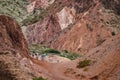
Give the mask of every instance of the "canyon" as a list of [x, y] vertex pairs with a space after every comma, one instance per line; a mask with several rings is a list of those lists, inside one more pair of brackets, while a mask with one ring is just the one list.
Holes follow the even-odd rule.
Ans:
[[[24, 4], [16, 0], [10, 3], [15, 6], [14, 3], [20, 4], [26, 7], [15, 7], [19, 10], [14, 10], [10, 12], [8, 8], [3, 5], [9, 6], [9, 5], [4, 2], [0, 2], [0, 60], [0, 80], [39, 80], [97, 80], [120, 80], [120, 21], [120, 0], [63, 0], [65, 1], [57, 0], [27, 0]], [[19, 14], [21, 16], [21, 20], [17, 15]], [[24, 16], [22, 12], [16, 12], [19, 11], [24, 11]], [[5, 9], [1, 10], [2, 6]], [[44, 58], [43, 54], [47, 55]], [[8, 0], [5, 2], [7, 3], [10, 1]], [[10, 6], [11, 10], [14, 8]]]

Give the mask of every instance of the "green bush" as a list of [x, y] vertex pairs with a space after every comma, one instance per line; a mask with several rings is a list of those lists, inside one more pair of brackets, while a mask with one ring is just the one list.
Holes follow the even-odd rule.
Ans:
[[90, 65], [90, 61], [92, 60], [82, 60], [84, 61], [80, 61], [77, 66], [77, 68], [83, 68]]
[[60, 51], [53, 49], [48, 49], [43, 52], [44, 53], [51, 53], [60, 54]]
[[44, 77], [40, 77], [38, 78], [33, 78], [33, 80], [48, 80], [43, 78]]
[[68, 53], [68, 51], [67, 50], [63, 50], [63, 52]]
[[61, 52], [60, 56], [65, 57], [71, 60], [73, 60], [79, 57], [80, 57], [80, 55], [75, 53], [69, 52], [66, 53], [62, 52]]

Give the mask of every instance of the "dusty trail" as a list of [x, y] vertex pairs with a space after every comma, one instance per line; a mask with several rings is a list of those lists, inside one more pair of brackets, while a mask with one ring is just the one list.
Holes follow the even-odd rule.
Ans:
[[64, 67], [61, 66], [66, 64], [68, 63], [50, 63], [46, 61], [34, 60], [36, 59], [30, 58], [31, 61], [35, 64], [36, 64], [46, 70], [48, 72], [42, 72], [45, 73], [47, 76], [49, 72], [50, 75], [48, 76], [50, 76], [55, 80], [74, 80], [68, 77], [64, 76], [63, 69], [64, 71]]

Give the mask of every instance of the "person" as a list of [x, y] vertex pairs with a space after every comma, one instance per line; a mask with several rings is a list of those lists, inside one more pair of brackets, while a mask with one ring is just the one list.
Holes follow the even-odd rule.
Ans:
[[45, 56], [46, 58], [46, 53], [42, 53], [44, 54], [41, 54], [41, 60], [44, 60]]

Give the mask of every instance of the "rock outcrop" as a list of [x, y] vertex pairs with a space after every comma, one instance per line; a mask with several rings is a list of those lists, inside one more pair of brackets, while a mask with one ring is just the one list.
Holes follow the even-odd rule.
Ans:
[[120, 44], [119, 46], [120, 42], [120, 34], [115, 36], [111, 38], [109, 38], [109, 39], [105, 41], [105, 43], [101, 45], [101, 46], [94, 49], [89, 52], [89, 54], [84, 57], [84, 60], [87, 56], [87, 59], [92, 60], [94, 62], [89, 69], [87, 75], [91, 80], [93, 80], [97, 78], [99, 80], [105, 80], [103, 79], [108, 80], [119, 80], [120, 78], [120, 61], [119, 63], [120, 57]]
[[15, 21], [9, 17], [2, 15], [0, 15], [0, 79], [3, 80], [16, 80], [25, 79], [29, 78], [28, 79], [32, 78], [31, 76], [27, 74], [27, 70], [23, 69], [21, 68], [23, 68], [20, 62], [22, 60], [19, 60], [25, 57], [29, 57], [28, 55], [28, 51], [27, 44], [24, 38], [20, 27], [16, 22], [17, 21]]
[[73, 8], [70, 9], [66, 7], [64, 8], [59, 12], [57, 14], [59, 24], [62, 30], [68, 27], [69, 25], [74, 23], [75, 22], [75, 18], [74, 15], [75, 17], [75, 12], [74, 8], [72, 9]]
[[91, 49], [100, 45], [108, 38], [111, 37], [111, 32], [106, 28], [104, 27], [106, 26], [98, 26], [98, 24], [90, 23], [89, 22], [91, 21], [84, 21], [86, 20], [79, 22], [71, 28], [71, 30], [65, 34], [61, 34], [51, 45], [51, 47], [59, 50], [66, 50], [74, 52], [81, 54], [85, 54], [86, 53]]
[[40, 67], [40, 66], [36, 65], [38, 64], [42, 66], [41, 63], [36, 61], [30, 57], [28, 53], [29, 53], [28, 50], [27, 44], [25, 40], [20, 27], [16, 21], [9, 17], [4, 15], [0, 15], [0, 80], [31, 80], [35, 77], [40, 77], [42, 74], [38, 71], [42, 69], [44, 73], [45, 72], [44, 70], [46, 69]]
[[41, 22], [38, 22], [35, 24], [28, 26], [27, 25], [26, 34], [26, 38], [29, 44], [33, 43], [34, 44], [39, 44], [37, 43], [42, 44], [44, 44], [42, 45], [47, 46], [56, 38], [57, 38], [61, 30], [61, 29], [58, 22], [57, 21], [55, 16], [50, 16], [46, 18]]
[[[102, 44], [106, 39], [119, 33], [120, 29], [119, 31], [120, 25], [119, 27], [119, 22], [116, 21], [119, 20], [119, 15], [116, 13], [117, 11], [115, 7], [113, 8], [111, 9], [116, 10], [110, 13], [106, 12], [109, 10], [105, 9], [104, 10], [103, 1], [102, 3], [98, 1], [89, 0], [90, 4], [89, 5], [87, 0], [83, 1], [84, 0], [76, 0], [75, 3], [77, 4], [71, 4], [73, 5], [76, 12], [76, 15], [74, 16], [75, 20], [75, 22], [72, 26], [72, 28], [70, 27], [67, 28], [70, 30], [64, 33], [60, 33], [62, 34], [52, 42], [51, 47], [59, 50], [66, 50], [74, 52], [81, 54], [85, 54], [86, 53], [93, 48], [98, 46]], [[111, 2], [110, 4], [107, 5], [111, 5]], [[115, 6], [115, 4], [113, 5]], [[116, 5], [117, 7], [117, 4]]]
[[[89, 50], [102, 44], [106, 39], [119, 33], [120, 32], [120, 28], [119, 24], [120, 24], [117, 20], [119, 20], [120, 19], [118, 6], [119, 2], [120, 1], [116, 1], [112, 0], [107, 4], [106, 5], [104, 0], [76, 0], [74, 1], [69, 1], [71, 2], [66, 1], [66, 3], [62, 3], [59, 1], [55, 1], [52, 5], [54, 4], [55, 8], [50, 8], [51, 12], [52, 10], [54, 14], [51, 15], [54, 16], [58, 16], [54, 19], [50, 19], [52, 18], [49, 16], [45, 19], [44, 20], [33, 25], [27, 28], [26, 38], [29, 44], [30, 43], [37, 43], [57, 49], [64, 50], [66, 50], [78, 53], [83, 54], [87, 53]], [[54, 21], [58, 22], [55, 25], [52, 23], [51, 27], [47, 29], [44, 28], [49, 26], [45, 24], [51, 24], [51, 22], [55, 22]], [[57, 5], [57, 2], [63, 7], [56, 5], [55, 6], [55, 2]], [[58, 9], [61, 8], [61, 11], [57, 11], [56, 9]], [[110, 6], [113, 2], [113, 6], [110, 7]], [[46, 20], [48, 17], [49, 21]], [[56, 36], [57, 34], [57, 37], [53, 37]], [[42, 26], [43, 24], [44, 26], [44, 27]], [[50, 14], [52, 13], [47, 13]], [[46, 30], [41, 30], [44, 29]], [[52, 34], [52, 38], [51, 36]], [[54, 28], [55, 27], [57, 28]]]
[[28, 47], [26, 42], [23, 36], [20, 26], [18, 25], [16, 21], [15, 21], [9, 17], [2, 15], [0, 15], [0, 27], [1, 25], [0, 30], [0, 49], [7, 49], [12, 48], [26, 52], [27, 55], [28, 49], [27, 47]]
[[[120, 27], [119, 23], [120, 17], [119, 7], [120, 1], [118, 0], [65, 0], [61, 3], [66, 2], [63, 4], [61, 4], [60, 0], [56, 0], [54, 4], [51, 6], [55, 6], [52, 8], [48, 8], [54, 13], [48, 13], [49, 16], [45, 17], [42, 21], [36, 23], [28, 26], [27, 27], [25, 35], [27, 42], [25, 40], [20, 27], [17, 23], [16, 21], [9, 17], [2, 15], [0, 15], [0, 80], [32, 80], [33, 77], [44, 77], [49, 80], [120, 80]], [[39, 61], [30, 57], [29, 55], [27, 43], [28, 41], [28, 44], [40, 44], [51, 47], [56, 49], [75, 52], [79, 54], [85, 54], [79, 58], [75, 60], [63, 61], [63, 63], [50, 63], [43, 60], [39, 60]], [[86, 60], [90, 61], [89, 62], [82, 64], [86, 66], [83, 67], [78, 67], [79, 64], [80, 66], [80, 62]], [[53, 5], [56, 4], [60, 4], [60, 6], [58, 5]], [[63, 16], [60, 15], [64, 15], [64, 19]]]
[[[71, 79], [69, 80], [119, 80], [120, 78], [120, 61], [119, 63], [120, 57], [120, 34], [115, 36], [111, 38], [110, 38], [104, 42], [105, 43], [89, 51], [88, 54], [87, 54], [79, 59], [77, 59], [74, 61], [70, 63], [62, 65], [63, 69], [60, 69], [63, 71], [64, 75], [65, 75], [69, 78]], [[90, 64], [89, 65], [82, 68], [77, 68], [77, 66], [80, 61], [84, 61], [85, 60], [90, 60]]]
[[[102, 9], [102, 5], [101, 3], [96, 1], [90, 0], [90, 4], [87, 3], [87, 1], [80, 1], [76, 0], [74, 5], [73, 3], [70, 7], [73, 8], [76, 13], [73, 18], [75, 18], [74, 22], [71, 22], [75, 24], [73, 25], [72, 26], [73, 27], [72, 29], [70, 24], [69, 25], [70, 27], [67, 28], [70, 30], [64, 33], [60, 33], [62, 34], [56, 39], [55, 40], [51, 45], [52, 49], [53, 48], [64, 50], [74, 51], [78, 53], [85, 53], [89, 51], [89, 49], [91, 49], [95, 47], [100, 45], [103, 42], [109, 37], [111, 37], [112, 33], [114, 33], [115, 32], [106, 27], [109, 26], [104, 23], [108, 21], [106, 20], [109, 19], [111, 15], [112, 14], [108, 14], [108, 15], [109, 16], [105, 16], [103, 15], [108, 13], [106, 13], [102, 12], [105, 10]], [[62, 14], [58, 13], [61, 15], [66, 15], [62, 13], [60, 13]], [[58, 21], [59, 21], [60, 25], [62, 25], [62, 23], [60, 23], [59, 18]], [[64, 43], [65, 44], [60, 44], [60, 43]], [[61, 19], [63, 18], [61, 17], [60, 17]], [[63, 19], [62, 21], [64, 21]], [[82, 6], [79, 6], [80, 5]], [[103, 20], [105, 21], [102, 21]], [[66, 23], [67, 25], [67, 22]], [[64, 24], [65, 26], [65, 23]]]

